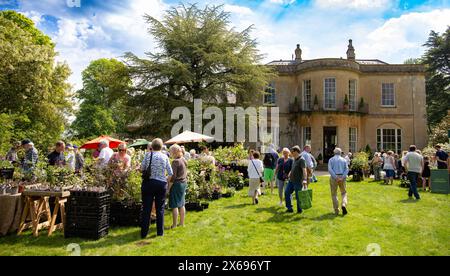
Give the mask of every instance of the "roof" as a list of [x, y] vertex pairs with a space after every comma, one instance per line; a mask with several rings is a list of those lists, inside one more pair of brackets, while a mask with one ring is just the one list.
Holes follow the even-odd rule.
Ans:
[[377, 59], [357, 59], [356, 62], [360, 64], [367, 65], [388, 65], [388, 63], [381, 61]]
[[[385, 62], [377, 59], [357, 59], [356, 62], [363, 65], [387, 65], [389, 64]], [[274, 66], [279, 66], [294, 65], [299, 63], [296, 60], [279, 60], [277, 61], [273, 61], [267, 64], [267, 65]], [[303, 63], [309, 61], [311, 60], [303, 60], [300, 63]]]

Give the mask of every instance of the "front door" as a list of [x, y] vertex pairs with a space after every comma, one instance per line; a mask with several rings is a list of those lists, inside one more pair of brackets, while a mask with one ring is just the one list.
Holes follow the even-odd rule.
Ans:
[[334, 149], [336, 148], [337, 142], [337, 128], [335, 127], [324, 127], [323, 134], [323, 144], [324, 154], [323, 152], [324, 158], [324, 162], [327, 163], [334, 155]]

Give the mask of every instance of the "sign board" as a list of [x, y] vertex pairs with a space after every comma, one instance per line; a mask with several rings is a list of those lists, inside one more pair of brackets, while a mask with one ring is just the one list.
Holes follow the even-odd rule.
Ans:
[[445, 170], [431, 170], [431, 189], [432, 193], [449, 194], [450, 192], [450, 185], [449, 181], [450, 175], [448, 171], [449, 170], [443, 169]]

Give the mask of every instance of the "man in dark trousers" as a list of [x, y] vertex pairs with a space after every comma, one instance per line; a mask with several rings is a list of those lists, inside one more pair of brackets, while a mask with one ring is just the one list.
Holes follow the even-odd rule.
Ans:
[[288, 183], [285, 190], [285, 197], [287, 212], [292, 213], [293, 209], [291, 201], [292, 201], [292, 194], [295, 190], [296, 201], [297, 205], [297, 212], [302, 213], [299, 197], [299, 193], [301, 190], [303, 185], [306, 185], [306, 181], [307, 176], [306, 165], [305, 159], [301, 157], [301, 150], [299, 146], [295, 146], [291, 149], [291, 153], [294, 159], [293, 165], [288, 177], [289, 179]]

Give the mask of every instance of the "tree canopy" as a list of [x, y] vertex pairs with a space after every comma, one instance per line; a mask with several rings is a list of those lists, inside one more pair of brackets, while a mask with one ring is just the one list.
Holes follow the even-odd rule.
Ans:
[[127, 120], [127, 112], [125, 108], [126, 96], [131, 83], [127, 68], [123, 63], [115, 59], [100, 59], [91, 62], [89, 66], [82, 72], [83, 88], [76, 92], [76, 96], [81, 102], [80, 108], [75, 116], [77, 116], [71, 127], [74, 132], [76, 137], [83, 138], [108, 134], [124, 131]]
[[447, 115], [447, 110], [450, 109], [450, 27], [448, 27], [446, 31], [441, 35], [439, 33], [432, 31], [429, 36], [428, 41], [423, 45], [428, 48], [422, 59], [423, 63], [426, 64], [428, 73], [426, 86], [427, 96], [427, 111], [429, 126], [434, 127], [438, 125]]
[[30, 138], [38, 146], [45, 148], [59, 138], [64, 130], [67, 115], [71, 112], [70, 86], [67, 82], [70, 72], [69, 66], [62, 63], [55, 64], [55, 56], [54, 45], [49, 38], [36, 28], [31, 20], [21, 15], [11, 11], [2, 11], [0, 17], [0, 111], [3, 115], [2, 121], [8, 121], [12, 128], [3, 128], [0, 132], [8, 131], [12, 140]]
[[149, 26], [149, 32], [157, 42], [159, 52], [148, 52], [146, 60], [128, 52], [125, 57], [133, 80], [135, 84], [134, 89], [130, 91], [128, 104], [141, 126], [141, 133], [150, 131], [155, 135], [163, 135], [169, 133], [171, 124], [170, 115], [173, 108], [179, 106], [192, 107], [193, 99], [201, 99], [209, 104], [222, 105], [227, 104], [230, 95], [234, 95], [241, 106], [250, 105], [258, 95], [262, 95], [264, 87], [272, 76], [272, 71], [267, 67], [260, 64], [262, 57], [257, 48], [257, 42], [250, 36], [252, 25], [241, 32], [229, 27], [230, 14], [223, 11], [222, 6], [207, 6], [202, 10], [195, 5], [174, 7], [167, 11], [162, 20], [146, 15], [145, 19]]

